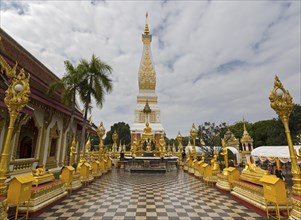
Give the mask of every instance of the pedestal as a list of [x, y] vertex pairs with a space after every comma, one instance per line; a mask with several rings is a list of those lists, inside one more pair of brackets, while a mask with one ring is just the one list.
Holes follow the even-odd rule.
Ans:
[[216, 187], [224, 191], [229, 192], [231, 191], [231, 185], [229, 181], [228, 180], [228, 176], [227, 176], [222, 173], [221, 173], [217, 175], [217, 180]]
[[[238, 200], [244, 201], [246, 205], [249, 205], [257, 209], [261, 214], [266, 215], [266, 205], [264, 195], [263, 188], [261, 185], [257, 185], [252, 183], [241, 180], [236, 180], [238, 181], [234, 181], [234, 187], [232, 192], [231, 190], [231, 196], [232, 194], [234, 198], [238, 198]], [[273, 204], [267, 206], [269, 212], [275, 212], [275, 207]], [[280, 211], [281, 210], [285, 210], [288, 208], [285, 206], [279, 206]]]
[[[64, 182], [61, 180], [52, 180], [54, 181], [48, 183], [42, 184], [36, 187], [32, 187], [31, 196], [31, 198], [29, 204], [29, 214], [34, 213], [48, 206], [67, 195], [67, 193]], [[23, 213], [27, 211], [27, 205], [20, 205], [19, 207], [19, 211]]]

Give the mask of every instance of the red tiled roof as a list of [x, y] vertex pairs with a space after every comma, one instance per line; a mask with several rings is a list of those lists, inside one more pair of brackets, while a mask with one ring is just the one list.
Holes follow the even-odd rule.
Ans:
[[[14, 66], [18, 61], [18, 71], [22, 68], [26, 71], [25, 72], [30, 74], [30, 82], [31, 92], [30, 99], [43, 105], [56, 110], [69, 116], [71, 112], [71, 108], [63, 104], [61, 100], [61, 92], [56, 92], [50, 97], [46, 95], [47, 90], [49, 85], [53, 82], [60, 79], [31, 54], [0, 28], [0, 54], [6, 61], [9, 65]], [[81, 121], [83, 120], [82, 114], [78, 110], [75, 113], [75, 118]], [[0, 97], [4, 97], [4, 90], [0, 90]]]

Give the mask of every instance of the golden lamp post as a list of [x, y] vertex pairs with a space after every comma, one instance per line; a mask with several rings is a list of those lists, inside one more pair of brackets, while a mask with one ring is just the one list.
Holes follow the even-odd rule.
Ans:
[[292, 110], [293, 106], [292, 98], [289, 92], [286, 90], [284, 88], [278, 77], [279, 76], [275, 76], [274, 85], [274, 87], [270, 93], [269, 99], [270, 99], [271, 106], [276, 112], [282, 121], [282, 122], [284, 126], [287, 140], [288, 144], [291, 162], [291, 170], [293, 178], [292, 177], [293, 182], [292, 191], [294, 195], [301, 196], [301, 178], [300, 169], [297, 162], [297, 156], [293, 146], [292, 140], [289, 128], [289, 117]]
[[192, 153], [194, 160], [196, 159], [196, 147], [195, 143], [197, 142], [195, 142], [197, 135], [197, 130], [193, 122], [192, 128], [190, 130], [190, 134], [193, 140]]
[[269, 99], [270, 99], [271, 106], [276, 112], [282, 121], [284, 126], [288, 144], [291, 162], [291, 172], [293, 177], [292, 179], [293, 183], [292, 190], [293, 195], [291, 199], [293, 207], [289, 218], [293, 220], [301, 219], [301, 177], [300, 168], [297, 162], [297, 155], [293, 146], [289, 128], [289, 117], [291, 113], [293, 106], [292, 98], [288, 91], [284, 89], [282, 84], [277, 76], [275, 76], [274, 87], [270, 93]]
[[10, 119], [6, 137], [4, 145], [2, 151], [0, 163], [0, 195], [5, 196], [7, 192], [7, 186], [5, 182], [8, 176], [9, 168], [10, 146], [12, 136], [15, 122], [22, 108], [28, 103], [29, 99], [30, 92], [29, 81], [30, 76], [25, 75], [24, 69], [20, 70], [19, 74], [16, 73], [17, 64], [12, 68], [6, 63], [4, 59], [0, 56], [1, 73], [4, 69], [6, 75], [11, 78], [11, 82], [8, 88], [5, 93], [4, 101], [7, 106], [9, 114]]
[[100, 160], [102, 158], [103, 150], [103, 136], [104, 136], [106, 131], [104, 127], [102, 121], [97, 129], [96, 129], [98, 137], [99, 137], [99, 154], [98, 159]]

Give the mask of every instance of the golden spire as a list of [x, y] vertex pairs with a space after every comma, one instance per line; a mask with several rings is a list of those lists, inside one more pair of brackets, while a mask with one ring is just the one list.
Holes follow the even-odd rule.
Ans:
[[146, 12], [146, 21], [144, 34], [147, 35], [149, 35], [149, 31], [148, 22], [148, 12]]
[[149, 31], [148, 20], [148, 14], [146, 11], [146, 22], [144, 32], [142, 35], [142, 40], [144, 44], [150, 44], [152, 39], [151, 35]]

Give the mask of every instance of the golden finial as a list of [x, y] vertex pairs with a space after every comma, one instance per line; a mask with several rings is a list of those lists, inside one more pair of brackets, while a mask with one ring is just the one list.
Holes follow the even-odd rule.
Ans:
[[148, 12], [146, 12], [146, 21], [144, 34], [147, 35], [149, 35], [149, 31], [148, 22]]

